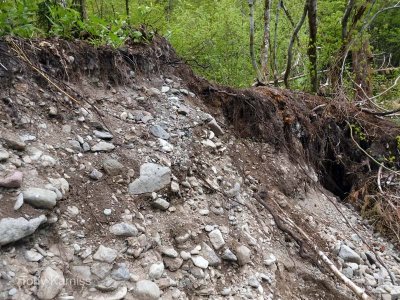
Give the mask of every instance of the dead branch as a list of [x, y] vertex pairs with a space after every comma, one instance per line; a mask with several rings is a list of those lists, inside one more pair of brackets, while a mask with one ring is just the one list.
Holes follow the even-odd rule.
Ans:
[[[363, 290], [352, 281], [339, 271], [332, 261], [326, 256], [303, 230], [295, 224], [295, 222], [289, 218], [286, 213], [284, 218], [280, 217], [279, 218], [275, 215], [271, 213], [272, 216], [278, 220], [285, 220], [286, 223], [290, 223], [303, 237], [308, 244], [308, 245], [328, 267], [333, 274], [339, 279], [359, 298], [365, 300], [371, 299]], [[259, 194], [255, 194], [254, 197], [258, 202], [264, 206], [267, 210], [271, 212], [269, 207], [265, 200], [261, 198]], [[294, 238], [300, 239], [301, 243], [301, 248], [304, 242], [296, 234], [295, 236], [291, 230], [289, 234]], [[277, 227], [283, 229], [287, 234], [286, 227]]]
[[400, 79], [400, 74], [395, 80], [393, 84], [388, 88], [382, 92], [372, 97], [371, 98], [371, 99], [375, 99], [385, 94], [392, 89], [398, 84]]

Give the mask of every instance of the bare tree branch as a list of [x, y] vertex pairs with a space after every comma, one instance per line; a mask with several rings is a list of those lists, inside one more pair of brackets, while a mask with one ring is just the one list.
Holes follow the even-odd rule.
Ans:
[[316, 46], [317, 40], [317, 0], [310, 0], [308, 4], [308, 12], [309, 34], [309, 42], [307, 52], [309, 58], [310, 64], [310, 70], [311, 92], [317, 92], [319, 86], [318, 82], [317, 63], [317, 44]]
[[261, 57], [261, 70], [263, 82], [267, 82], [268, 80], [269, 75], [268, 66], [268, 61], [270, 41], [270, 18], [271, 4], [272, 0], [265, 0], [264, 15], [264, 30], [263, 43]]
[[275, 20], [274, 33], [274, 38], [273, 57], [273, 69], [274, 85], [277, 86], [278, 86], [278, 82], [277, 69], [278, 69], [277, 64], [277, 47], [278, 31], [278, 27], [280, 10], [283, 5], [283, 1], [281, 0], [278, 3], [276, 10]]
[[347, 37], [348, 31], [347, 31], [349, 16], [350, 18], [350, 14], [353, 9], [355, 2], [355, 0], [348, 0], [342, 20], [341, 25], [342, 23], [342, 40], [345, 40]]
[[249, 7], [250, 11], [249, 15], [250, 21], [250, 52], [251, 60], [253, 67], [256, 72], [257, 76], [257, 80], [258, 82], [262, 82], [262, 77], [256, 61], [254, 46], [254, 10], [255, 0], [248, 0]]
[[290, 75], [292, 59], [292, 51], [295, 38], [300, 30], [304, 22], [307, 15], [308, 9], [309, 0], [306, 0], [306, 2], [304, 6], [303, 13], [300, 20], [296, 26], [291, 37], [288, 49], [288, 53], [286, 69], [284, 76], [284, 81], [286, 88], [289, 88], [289, 84], [288, 79]]

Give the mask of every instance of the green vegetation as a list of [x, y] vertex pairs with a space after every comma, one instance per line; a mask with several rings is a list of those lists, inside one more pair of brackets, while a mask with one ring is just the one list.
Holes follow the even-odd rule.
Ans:
[[[148, 0], [106, 0], [67, 1], [65, 8], [60, 0], [0, 0], [0, 35], [13, 35], [28, 38], [54, 36], [69, 39], [85, 39], [96, 45], [109, 45], [117, 47], [129, 39], [135, 42], [149, 41], [155, 32], [162, 34], [170, 41], [180, 55], [200, 74], [211, 80], [224, 84], [242, 87], [252, 85], [257, 77], [250, 58], [249, 43], [249, 0]], [[400, 85], [392, 86], [400, 72], [400, 8], [388, 9], [380, 13], [382, 9], [397, 5], [395, 1], [355, 0], [352, 8], [346, 0], [306, 0], [317, 5], [316, 65], [318, 77], [313, 79], [310, 51], [310, 19], [306, 19], [294, 41], [290, 74], [286, 85], [293, 89], [311, 91], [315, 79], [320, 93], [329, 95], [333, 93], [331, 86], [335, 87], [334, 81], [343, 78], [339, 85], [344, 88], [349, 98], [358, 101], [380, 93], [390, 88], [374, 102], [385, 107], [397, 108], [397, 100], [400, 96]], [[271, 0], [269, 30], [268, 76], [263, 81], [282, 86], [288, 57], [288, 47], [294, 28], [301, 18], [305, 0], [293, 0], [289, 1]], [[264, 39], [264, 14], [266, 1], [254, 1], [255, 17], [254, 51], [257, 63], [261, 64], [262, 47]], [[345, 11], [349, 8], [350, 15], [344, 27]], [[346, 69], [340, 70], [344, 52], [347, 58], [343, 64]], [[346, 31], [343, 37], [343, 27]]]

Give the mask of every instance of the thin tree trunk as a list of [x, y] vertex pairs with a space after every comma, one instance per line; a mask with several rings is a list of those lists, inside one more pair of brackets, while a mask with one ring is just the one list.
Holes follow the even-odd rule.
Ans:
[[127, 18], [128, 25], [130, 21], [130, 15], [129, 4], [129, 0], [125, 0], [125, 6]]
[[82, 21], [87, 20], [87, 13], [86, 4], [86, 0], [80, 0], [80, 13]]
[[[281, 7], [283, 10], [286, 16], [293, 28], [295, 28], [295, 24], [292, 17], [290, 13], [286, 7], [283, 1], [281, 1]], [[300, 41], [297, 34], [296, 36], [296, 41], [298, 44], [299, 47], [300, 45]]]
[[261, 70], [263, 82], [268, 82], [269, 78], [268, 61], [270, 41], [270, 18], [271, 4], [271, 0], [265, 0], [264, 15], [264, 29], [263, 44], [261, 53]]
[[361, 101], [367, 97], [372, 97], [373, 93], [372, 86], [372, 81], [371, 76], [372, 72], [370, 62], [372, 60], [372, 56], [369, 45], [369, 41], [367, 37], [362, 37], [361, 43], [359, 47], [351, 52], [352, 56], [352, 64], [354, 76], [355, 88], [355, 101]]
[[355, 2], [355, 0], [348, 0], [343, 17], [341, 22], [342, 28], [342, 41], [344, 41], [347, 37], [348, 31], [347, 31], [349, 16], [350, 18], [350, 14], [353, 9]]
[[[345, 39], [337, 53], [336, 57], [333, 62], [330, 72], [330, 79], [333, 91], [339, 91], [342, 87], [342, 75], [346, 60], [347, 54], [349, 53], [349, 49], [353, 39], [353, 34], [364, 14], [366, 10], [368, 5], [375, 0], [366, 0], [361, 6], [356, 9], [355, 5], [352, 1], [348, 1], [345, 11], [342, 21], [342, 38], [344, 32]], [[347, 21], [350, 15], [354, 9], [355, 11], [350, 27], [348, 29]], [[346, 29], [343, 29], [344, 25]]]
[[74, 0], [73, 5], [74, 9], [76, 9], [80, 14], [81, 20], [83, 21], [87, 19], [86, 1], [87, 0]]
[[295, 38], [300, 30], [304, 22], [307, 15], [309, 1], [307, 0], [304, 6], [303, 13], [299, 22], [296, 26], [293, 33], [289, 43], [287, 59], [286, 72], [285, 70], [284, 79], [285, 87], [289, 89], [289, 82], [288, 80], [290, 75], [292, 59], [293, 57], [292, 50]]
[[249, 7], [250, 11], [249, 18], [250, 16], [250, 55], [252, 64], [255, 71], [257, 75], [257, 80], [259, 83], [262, 82], [262, 77], [258, 67], [255, 55], [254, 42], [254, 10], [255, 0], [248, 0]]
[[317, 0], [309, 0], [308, 11], [309, 33], [309, 41], [307, 53], [309, 57], [310, 65], [310, 71], [311, 91], [315, 93], [318, 91], [319, 84], [318, 84], [317, 61], [317, 44], [316, 46], [317, 40]]
[[277, 57], [277, 48], [278, 28], [280, 11], [281, 7], [283, 7], [283, 1], [281, 0], [279, 0], [276, 11], [275, 19], [274, 36], [273, 56], [273, 67], [274, 85], [277, 86], [279, 85], [278, 79], [277, 72], [278, 74]]

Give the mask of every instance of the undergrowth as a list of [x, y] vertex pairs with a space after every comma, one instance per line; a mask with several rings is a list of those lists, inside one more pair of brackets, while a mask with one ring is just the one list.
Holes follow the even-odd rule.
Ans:
[[121, 46], [128, 40], [135, 43], [149, 42], [153, 38], [154, 32], [142, 27], [138, 29], [129, 25], [124, 17], [117, 17], [111, 20], [107, 20], [93, 15], [83, 21], [78, 11], [74, 9], [51, 3], [51, 1], [43, 1], [38, 4], [27, 1], [24, 3], [20, 2], [12, 3], [9, 2], [1, 3], [0, 18], [0, 36], [11, 35], [25, 38], [46, 37], [56, 37], [66, 39], [83, 39], [96, 46], [103, 45], [108, 45], [116, 48]]

